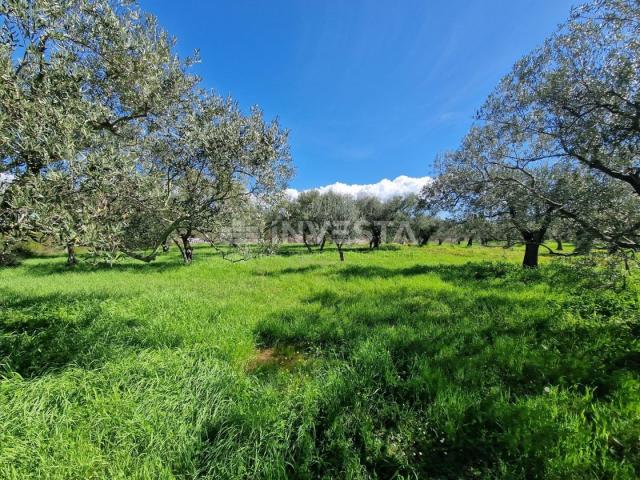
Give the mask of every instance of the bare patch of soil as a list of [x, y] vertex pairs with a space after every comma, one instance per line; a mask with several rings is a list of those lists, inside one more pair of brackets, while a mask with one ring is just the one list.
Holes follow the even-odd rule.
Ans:
[[279, 369], [292, 370], [306, 360], [303, 354], [291, 347], [270, 347], [268, 348], [258, 349], [255, 355], [247, 362], [247, 371], [252, 372], [274, 369]]

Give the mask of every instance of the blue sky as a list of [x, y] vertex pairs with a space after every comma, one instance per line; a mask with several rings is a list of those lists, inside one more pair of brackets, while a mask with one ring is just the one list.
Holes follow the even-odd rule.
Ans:
[[184, 56], [199, 48], [202, 62], [193, 70], [202, 77], [204, 86], [234, 97], [245, 108], [258, 103], [269, 117], [277, 116], [290, 133], [290, 142], [297, 173], [290, 186], [301, 190], [339, 182], [363, 184], [404, 175], [417, 178], [432, 174], [435, 154], [456, 147], [472, 121], [472, 117], [487, 95], [518, 58], [542, 42], [567, 17], [574, 0], [346, 0], [215, 0], [142, 0], [142, 9], [152, 12], [177, 40], [178, 51]]

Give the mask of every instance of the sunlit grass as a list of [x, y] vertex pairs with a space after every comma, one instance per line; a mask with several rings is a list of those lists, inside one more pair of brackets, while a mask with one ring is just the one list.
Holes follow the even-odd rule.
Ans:
[[540, 271], [522, 271], [520, 248], [432, 246], [396, 247], [377, 252], [349, 251], [342, 265], [335, 251], [309, 254], [294, 246], [280, 254], [233, 265], [200, 248], [191, 267], [183, 267], [173, 253], [150, 265], [128, 263], [109, 269], [83, 265], [68, 271], [61, 257], [29, 259], [22, 266], [0, 271], [0, 478], [392, 478], [635, 478], [640, 472], [640, 399], [637, 291], [602, 289], [595, 280], [543, 257]]

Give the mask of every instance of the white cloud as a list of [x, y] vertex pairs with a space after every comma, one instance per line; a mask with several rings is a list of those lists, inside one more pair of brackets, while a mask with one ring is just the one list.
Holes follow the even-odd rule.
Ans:
[[[428, 184], [432, 181], [431, 177], [412, 177], [401, 175], [392, 180], [385, 179], [373, 184], [347, 184], [339, 182], [329, 185], [315, 188], [311, 190], [317, 190], [323, 193], [330, 191], [337, 193], [351, 195], [356, 198], [367, 196], [373, 196], [383, 200], [387, 200], [396, 196], [405, 196], [415, 193], [419, 193], [424, 185]], [[287, 189], [286, 194], [291, 198], [296, 198], [300, 191], [293, 189]]]
[[286, 188], [288, 189], [285, 189], [285, 194], [289, 199], [293, 200], [297, 198], [300, 192], [299, 190], [290, 188]]

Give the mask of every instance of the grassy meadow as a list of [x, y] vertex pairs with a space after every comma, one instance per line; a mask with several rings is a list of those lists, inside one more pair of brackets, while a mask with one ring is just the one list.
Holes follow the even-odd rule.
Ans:
[[542, 268], [530, 271], [520, 269], [522, 249], [430, 245], [426, 247], [389, 247], [380, 251], [348, 251], [342, 265], [335, 251], [307, 254], [303, 247], [291, 246], [278, 255], [232, 265], [205, 248], [197, 249], [193, 265], [184, 268], [175, 250], [149, 266], [131, 262], [107, 268], [84, 265], [68, 270], [63, 256], [30, 258], [19, 267], [0, 269], [0, 479], [55, 478], [76, 479], [157, 479], [180, 478], [242, 479], [579, 478], [634, 479], [640, 475], [640, 303], [636, 279], [615, 290], [598, 271], [542, 256]]

